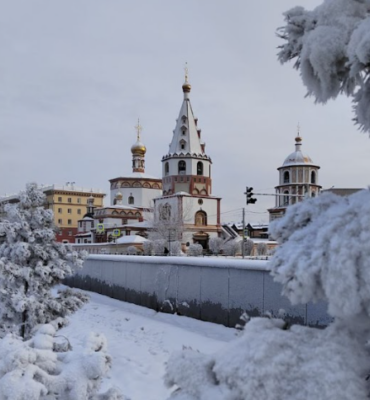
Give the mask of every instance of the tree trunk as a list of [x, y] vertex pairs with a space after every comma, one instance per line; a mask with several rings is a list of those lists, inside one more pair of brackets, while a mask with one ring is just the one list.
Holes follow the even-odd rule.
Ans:
[[[25, 338], [26, 328], [26, 324], [28, 316], [27, 311], [27, 309], [25, 309], [22, 313], [22, 322], [20, 334], [23, 339]], [[28, 292], [29, 284], [25, 279], [24, 290], [25, 296]]]

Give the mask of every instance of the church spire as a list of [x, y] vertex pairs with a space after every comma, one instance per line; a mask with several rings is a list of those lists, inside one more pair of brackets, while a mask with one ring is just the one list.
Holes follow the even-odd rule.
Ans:
[[146, 149], [145, 145], [141, 142], [141, 136], [142, 126], [140, 125], [140, 121], [138, 118], [138, 122], [135, 127], [137, 134], [137, 140], [135, 144], [131, 147], [131, 151], [133, 156], [132, 161], [133, 172], [137, 172], [144, 173], [145, 171], [145, 157]]

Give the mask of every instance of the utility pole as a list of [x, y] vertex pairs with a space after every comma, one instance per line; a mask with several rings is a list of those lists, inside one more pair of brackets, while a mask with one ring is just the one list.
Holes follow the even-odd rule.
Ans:
[[243, 230], [242, 241], [242, 257], [244, 260], [245, 256], [245, 208], [243, 208], [242, 219]]

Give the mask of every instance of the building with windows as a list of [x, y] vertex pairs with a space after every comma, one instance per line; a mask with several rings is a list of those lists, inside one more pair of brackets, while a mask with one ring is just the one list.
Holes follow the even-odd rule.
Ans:
[[174, 239], [186, 244], [199, 243], [207, 249], [209, 237], [219, 236], [221, 232], [220, 214], [221, 198], [212, 196], [211, 159], [205, 152], [205, 145], [201, 136], [201, 131], [198, 127], [198, 119], [194, 117], [189, 95], [191, 89], [186, 72], [185, 82], [182, 87], [183, 93], [183, 100], [168, 152], [162, 159], [162, 170], [163, 196], [155, 199], [155, 211], [154, 224], [167, 224], [171, 227], [171, 222], [182, 223], [183, 227], [182, 231], [177, 231], [177, 235]]
[[270, 217], [270, 222], [275, 219], [279, 218], [284, 215], [287, 207], [300, 201], [307, 197], [315, 197], [319, 195], [321, 188], [319, 184], [319, 171], [320, 167], [312, 161], [312, 159], [307, 155], [303, 154], [301, 149], [302, 145], [302, 138], [299, 134], [295, 139], [295, 151], [289, 155], [284, 161], [282, 166], [278, 168], [279, 174], [279, 185], [275, 187], [276, 193], [276, 200], [275, 207], [268, 210]]
[[140, 137], [142, 128], [139, 122], [136, 127], [137, 133], [137, 140], [131, 148], [132, 158], [132, 173], [109, 180], [110, 184], [110, 199], [111, 205], [115, 205], [117, 193], [118, 194], [122, 195], [122, 200], [124, 204], [137, 208], [145, 212], [153, 209], [153, 199], [162, 195], [162, 179], [149, 175], [145, 173], [145, 155], [147, 150]]
[[74, 237], [77, 233], [78, 229], [78, 221], [85, 213], [89, 197], [93, 196], [95, 200], [95, 206], [102, 207], [105, 195], [102, 191], [75, 187], [73, 184], [63, 186], [53, 185], [42, 188], [46, 196], [46, 203], [45, 207], [52, 210], [54, 213], [54, 221], [59, 230], [56, 236], [56, 241], [67, 243], [74, 243], [75, 241]]

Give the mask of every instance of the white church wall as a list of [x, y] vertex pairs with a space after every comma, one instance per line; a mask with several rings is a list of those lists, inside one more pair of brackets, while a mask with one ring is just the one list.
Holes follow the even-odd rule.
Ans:
[[[110, 201], [113, 206], [115, 197], [118, 192], [122, 193], [123, 197], [123, 204], [128, 205], [134, 207], [140, 207], [149, 208], [153, 206], [153, 199], [162, 195], [162, 189], [138, 188], [119, 188], [111, 190], [111, 198]], [[131, 193], [134, 198], [134, 204], [129, 204], [129, 197]]]

